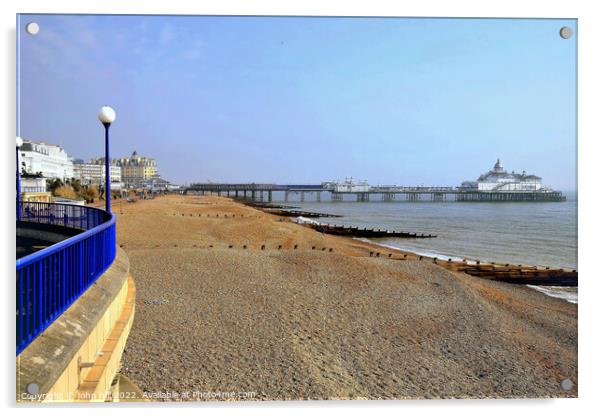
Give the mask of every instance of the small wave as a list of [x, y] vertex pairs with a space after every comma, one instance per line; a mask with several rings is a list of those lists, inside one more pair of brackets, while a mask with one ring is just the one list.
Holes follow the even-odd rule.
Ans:
[[400, 251], [402, 251], [426, 257], [441, 259], [451, 259], [454, 261], [460, 262], [466, 259], [466, 264], [476, 264], [476, 261], [462, 257], [448, 255], [435, 252], [424, 251], [420, 251], [413, 249], [406, 249], [402, 247], [398, 246], [381, 243], [376, 241], [365, 238], [360, 238], [358, 237], [354, 239], [373, 244], [383, 247]]
[[[563, 299], [570, 303], [577, 304], [578, 302], [578, 295], [577, 288], [558, 286], [545, 286], [525, 285], [548, 296]], [[427, 257], [443, 259], [451, 258], [454, 261], [462, 261], [463, 258], [455, 256], [449, 256], [434, 252], [407, 250], [401, 247], [376, 242], [366, 238], [354, 238], [357, 240], [371, 243], [383, 247], [398, 250], [409, 252]], [[467, 264], [476, 264], [476, 261], [467, 259]]]
[[578, 293], [577, 288], [557, 286], [547, 286], [525, 285], [528, 287], [538, 291], [552, 297], [563, 299], [570, 303], [577, 304], [578, 302]]
[[298, 216], [294, 221], [300, 224], [309, 224], [320, 225], [322, 224], [318, 221], [313, 220], [302, 216]]

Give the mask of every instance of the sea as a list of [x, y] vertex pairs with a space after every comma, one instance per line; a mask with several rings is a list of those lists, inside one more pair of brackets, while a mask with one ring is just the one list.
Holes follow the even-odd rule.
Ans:
[[[323, 223], [431, 234], [438, 237], [425, 239], [385, 238], [371, 239], [375, 243], [425, 255], [444, 258], [476, 260], [571, 269], [577, 269], [577, 196], [575, 192], [564, 192], [568, 199], [563, 202], [451, 202], [409, 201], [370, 202], [334, 201], [310, 202], [290, 201], [286, 204], [296, 206], [304, 210], [343, 215], [339, 218], [318, 218], [319, 222]], [[577, 292], [575, 288], [533, 287], [551, 296], [559, 297], [577, 304]]]

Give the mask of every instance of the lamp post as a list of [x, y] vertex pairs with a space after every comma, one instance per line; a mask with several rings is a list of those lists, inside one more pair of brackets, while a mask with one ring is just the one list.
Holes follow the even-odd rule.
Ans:
[[22, 220], [21, 219], [20, 198], [20, 176], [19, 153], [19, 148], [23, 145], [23, 141], [21, 137], [17, 136], [16, 139], [16, 216], [18, 221]]
[[114, 121], [116, 117], [115, 111], [111, 107], [107, 106], [102, 106], [99, 112], [98, 117], [101, 122], [105, 128], [105, 190], [106, 210], [109, 214], [111, 212], [110, 207], [111, 192], [110, 183], [110, 170], [109, 147], [109, 129], [111, 125]]

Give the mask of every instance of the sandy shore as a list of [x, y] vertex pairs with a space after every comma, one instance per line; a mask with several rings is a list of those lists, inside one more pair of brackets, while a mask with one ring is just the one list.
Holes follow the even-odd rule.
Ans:
[[[177, 392], [200, 392], [201, 398], [222, 400], [231, 398], [270, 400], [374, 398], [502, 397], [573, 397], [577, 395], [577, 306], [522, 286], [484, 280], [448, 270], [410, 255], [406, 261], [400, 252], [336, 236], [324, 235], [289, 221], [219, 197], [169, 196], [129, 203], [115, 203], [113, 209], [118, 215], [118, 242], [128, 253], [137, 287], [136, 316], [123, 359], [123, 373], [145, 391], [154, 393]], [[568, 378], [575, 383], [569, 392], [560, 388], [561, 381]], [[369, 251], [380, 251], [381, 257], [369, 257]], [[240, 391], [238, 396], [220, 394]]]

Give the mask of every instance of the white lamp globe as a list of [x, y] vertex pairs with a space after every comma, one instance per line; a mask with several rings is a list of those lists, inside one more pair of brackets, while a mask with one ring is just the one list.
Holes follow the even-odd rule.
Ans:
[[23, 139], [21, 137], [17, 136], [16, 139], [16, 147], [19, 148], [23, 145]]
[[102, 106], [98, 115], [98, 119], [104, 124], [109, 124], [113, 123], [116, 117], [116, 113], [115, 112], [111, 107], [107, 106]]

